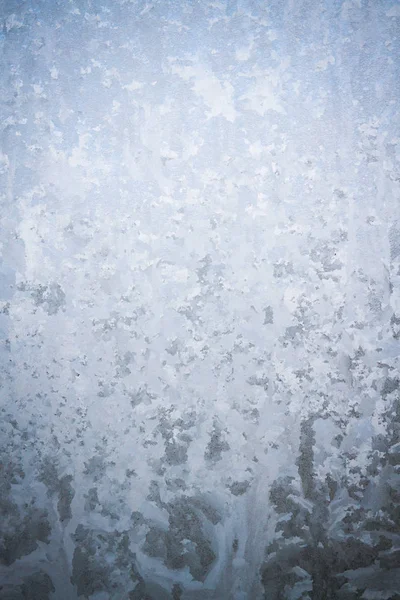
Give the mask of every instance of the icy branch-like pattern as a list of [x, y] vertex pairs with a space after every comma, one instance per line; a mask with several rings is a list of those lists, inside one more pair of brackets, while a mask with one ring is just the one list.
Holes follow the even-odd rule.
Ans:
[[8, 600], [400, 600], [400, 3], [392, 0], [5, 0], [0, 4], [1, 88], [0, 129], [0, 598]]

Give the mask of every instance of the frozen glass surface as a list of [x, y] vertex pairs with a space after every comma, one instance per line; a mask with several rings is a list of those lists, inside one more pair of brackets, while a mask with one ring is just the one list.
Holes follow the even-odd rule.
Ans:
[[400, 600], [400, 6], [396, 0], [3, 0], [0, 4], [0, 185], [0, 598], [6, 600]]

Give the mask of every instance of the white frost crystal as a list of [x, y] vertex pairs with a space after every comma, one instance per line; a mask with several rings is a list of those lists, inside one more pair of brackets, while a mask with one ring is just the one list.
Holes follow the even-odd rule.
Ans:
[[24, 2], [9, 0], [1, 3], [0, 218], [0, 597], [5, 600], [310, 600], [400, 599], [400, 118], [400, 6], [396, 0], [231, 0], [205, 1], [83, 0]]

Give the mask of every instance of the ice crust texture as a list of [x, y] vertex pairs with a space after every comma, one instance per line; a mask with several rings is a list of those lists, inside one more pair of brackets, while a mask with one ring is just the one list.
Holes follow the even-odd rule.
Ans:
[[0, 599], [7, 600], [400, 600], [400, 4], [394, 0], [26, 0], [5, 0], [0, 3], [1, 89], [0, 138]]

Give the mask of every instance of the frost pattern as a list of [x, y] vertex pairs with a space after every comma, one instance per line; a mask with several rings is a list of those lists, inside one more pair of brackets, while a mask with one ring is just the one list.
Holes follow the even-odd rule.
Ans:
[[390, 600], [400, 599], [400, 119], [400, 4], [395, 0], [221, 0], [217, 1], [115, 0], [8, 0], [1, 4], [0, 299], [0, 595], [3, 600]]

